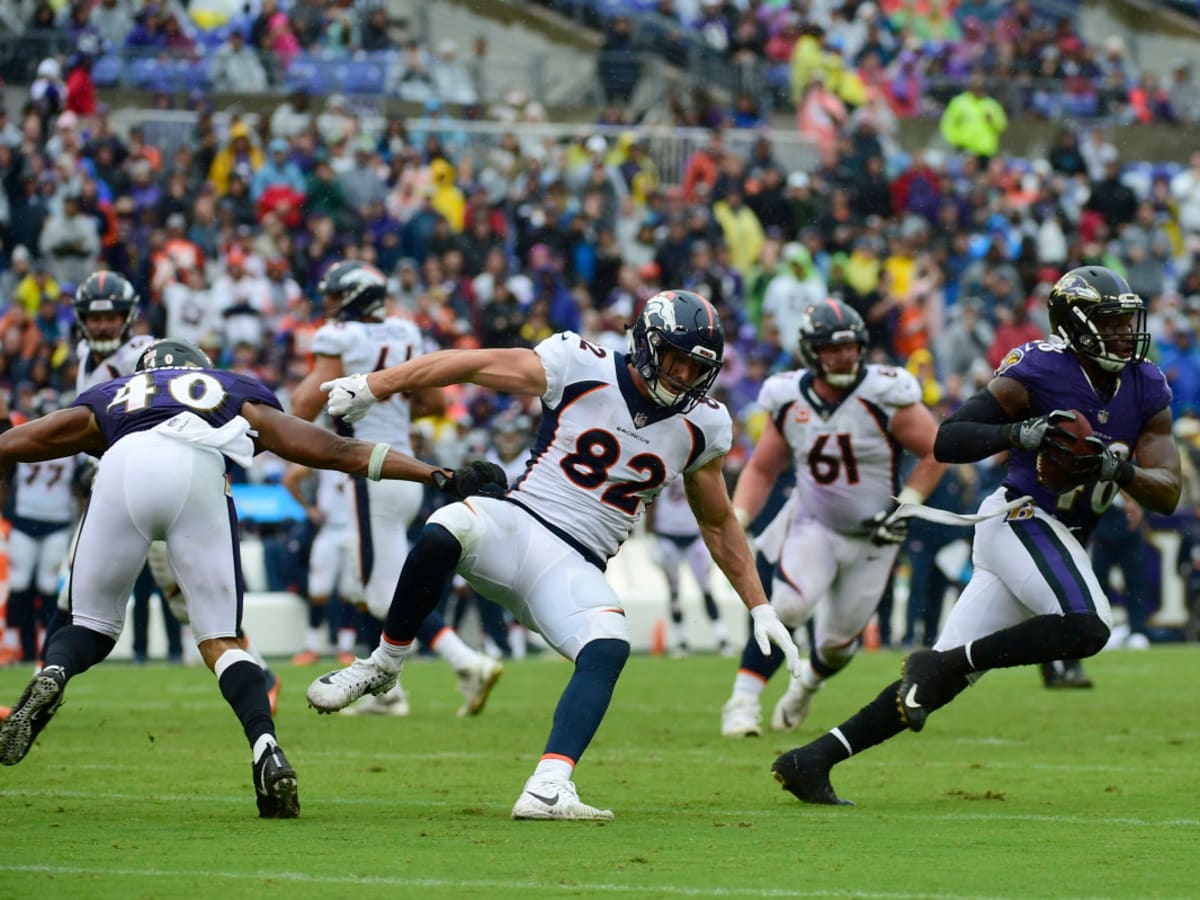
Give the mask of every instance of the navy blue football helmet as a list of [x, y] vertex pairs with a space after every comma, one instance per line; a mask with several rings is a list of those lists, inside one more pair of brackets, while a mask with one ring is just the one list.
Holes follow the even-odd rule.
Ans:
[[327, 271], [318, 286], [318, 290], [327, 301], [326, 312], [343, 321], [358, 321], [376, 314], [386, 303], [387, 280], [381, 271], [369, 264], [355, 260], [337, 262]]
[[[810, 306], [800, 322], [799, 354], [802, 361], [807, 368], [836, 387], [847, 387], [854, 384], [866, 362], [868, 342], [868, 332], [863, 320], [857, 311], [837, 299], [830, 298], [823, 302]], [[851, 373], [834, 373], [825, 371], [817, 352], [822, 348], [856, 342], [859, 346], [858, 359]]]
[[[700, 295], [685, 290], [666, 290], [649, 298], [634, 323], [630, 337], [630, 352], [634, 366], [646, 384], [655, 403], [678, 412], [687, 413], [705, 398], [716, 379], [723, 361], [724, 335], [720, 319], [712, 305]], [[678, 381], [663, 370], [663, 352], [669, 348], [699, 364], [698, 374], [689, 382]]]
[[[102, 358], [114, 352], [127, 340], [136, 312], [138, 296], [131, 283], [120, 274], [107, 270], [100, 270], [93, 273], [78, 287], [73, 304], [76, 320], [85, 339], [94, 354]], [[116, 313], [124, 317], [119, 327], [98, 328], [94, 322], [90, 327], [86, 317], [93, 313], [102, 314]]]

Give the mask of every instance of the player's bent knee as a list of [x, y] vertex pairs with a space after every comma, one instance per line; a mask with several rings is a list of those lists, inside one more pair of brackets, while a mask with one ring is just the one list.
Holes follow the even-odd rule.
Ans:
[[1068, 648], [1064, 656], [1068, 658], [1082, 658], [1094, 655], [1104, 648], [1110, 636], [1110, 629], [1100, 617], [1094, 614], [1068, 613], [1063, 616], [1063, 627]]
[[629, 641], [613, 638], [602, 638], [591, 641], [584, 646], [577, 656], [575, 661], [577, 669], [586, 667], [605, 670], [617, 674], [621, 672], [630, 655], [631, 649]]
[[464, 502], [457, 502], [440, 508], [430, 516], [413, 549], [419, 546], [435, 551], [453, 552], [455, 559], [472, 553], [480, 541], [483, 529], [483, 522]]

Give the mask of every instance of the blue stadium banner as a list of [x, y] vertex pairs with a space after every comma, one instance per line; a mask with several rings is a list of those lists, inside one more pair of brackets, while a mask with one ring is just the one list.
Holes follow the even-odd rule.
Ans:
[[255, 522], [267, 524], [303, 520], [307, 517], [304, 508], [290, 495], [284, 486], [276, 484], [233, 484], [232, 493], [239, 520], [245, 522]]

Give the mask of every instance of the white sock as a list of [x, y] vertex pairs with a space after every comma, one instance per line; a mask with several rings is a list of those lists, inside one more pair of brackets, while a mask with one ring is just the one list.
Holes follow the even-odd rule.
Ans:
[[718, 643], [726, 643], [729, 637], [728, 628], [723, 618], [719, 618], [712, 621], [712, 625], [715, 637]]
[[526, 659], [527, 653], [527, 635], [523, 626], [519, 625], [514, 625], [509, 628], [508, 633], [510, 648], [513, 659], [518, 660]]
[[307, 632], [306, 644], [305, 645], [306, 649], [313, 652], [319, 652], [322, 648], [322, 628], [318, 627], [310, 627]]
[[472, 648], [451, 628], [447, 627], [439, 633], [431, 648], [457, 672], [467, 668], [476, 660], [478, 653]]
[[533, 774], [535, 778], [557, 781], [569, 781], [572, 775], [574, 766], [569, 762], [560, 757], [542, 758], [537, 765]]
[[411, 642], [401, 645], [391, 643], [386, 640], [381, 640], [379, 645], [372, 653], [369, 659], [379, 668], [394, 674], [399, 673], [405, 658], [411, 653], [415, 646], [415, 642]]
[[337, 653], [353, 653], [354, 651], [357, 639], [357, 631], [352, 628], [347, 629], [340, 629], [337, 634]]
[[256, 741], [253, 747], [253, 760], [256, 764], [261, 758], [271, 747], [276, 746], [276, 741], [274, 736], [270, 734], [262, 734]]
[[747, 673], [743, 671], [739, 671], [735, 677], [733, 693], [747, 695], [757, 700], [761, 697], [766, 685], [763, 679], [759, 676]]
[[802, 663], [802, 671], [799, 680], [803, 687], [809, 691], [814, 691], [820, 688], [823, 683], [824, 679], [816, 673], [811, 664], [809, 659], [805, 658]]

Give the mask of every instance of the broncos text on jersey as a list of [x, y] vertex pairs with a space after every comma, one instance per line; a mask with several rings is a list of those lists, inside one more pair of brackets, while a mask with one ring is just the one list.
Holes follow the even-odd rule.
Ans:
[[733, 424], [724, 405], [708, 399], [685, 414], [675, 414], [638, 394], [625, 355], [599, 347], [569, 331], [549, 337], [534, 348], [544, 366], [548, 387], [542, 398], [543, 411], [527, 471], [507, 497], [523, 507], [602, 568], [628, 537], [647, 503], [679, 474], [693, 471], [730, 450]]

